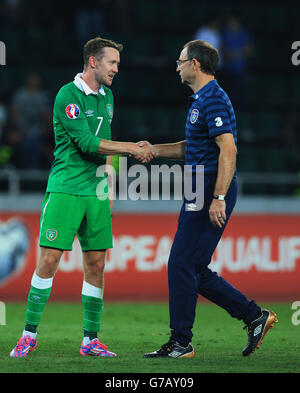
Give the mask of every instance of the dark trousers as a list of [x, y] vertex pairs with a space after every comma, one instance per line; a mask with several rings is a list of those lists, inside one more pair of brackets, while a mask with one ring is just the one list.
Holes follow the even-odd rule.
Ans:
[[240, 292], [215, 272], [210, 270], [209, 265], [213, 254], [222, 235], [231, 213], [235, 205], [237, 196], [237, 182], [233, 179], [226, 196], [226, 224], [221, 228], [217, 228], [212, 225], [209, 216], [209, 207], [211, 203], [216, 179], [216, 176], [206, 175], [204, 180], [205, 184], [204, 191], [204, 206], [202, 210], [196, 211], [185, 211], [186, 200], [182, 206], [178, 222], [178, 226], [170, 254], [168, 264], [169, 304], [171, 337], [177, 340], [181, 345], [185, 346], [191, 341], [198, 293], [224, 309], [233, 317], [242, 320], [247, 324], [251, 322], [259, 314], [261, 310], [254, 301], [250, 301]]

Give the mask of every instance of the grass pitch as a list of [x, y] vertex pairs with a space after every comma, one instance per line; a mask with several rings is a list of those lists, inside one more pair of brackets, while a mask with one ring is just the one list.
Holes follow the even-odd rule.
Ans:
[[22, 303], [6, 303], [6, 325], [0, 326], [0, 373], [7, 373], [162, 373], [277, 373], [300, 372], [300, 325], [293, 325], [291, 320], [293, 312], [289, 303], [267, 304], [261, 306], [275, 310], [279, 320], [274, 329], [270, 330], [266, 336], [261, 347], [248, 357], [243, 357], [241, 352], [247, 341], [247, 335], [242, 322], [232, 318], [223, 310], [212, 304], [198, 303], [195, 324], [193, 342], [196, 352], [196, 357], [189, 359], [142, 359], [143, 353], [156, 350], [169, 339], [168, 305], [164, 303], [113, 303], [105, 302], [103, 313], [101, 333], [98, 338], [119, 355], [113, 358], [80, 357], [79, 352], [82, 339], [82, 308], [80, 303], [59, 303], [49, 302], [46, 306], [38, 332], [38, 348], [26, 358], [10, 358], [9, 354], [23, 331], [26, 305]]

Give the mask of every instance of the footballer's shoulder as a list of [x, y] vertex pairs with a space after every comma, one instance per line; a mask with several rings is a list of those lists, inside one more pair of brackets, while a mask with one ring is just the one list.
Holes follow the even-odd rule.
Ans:
[[77, 93], [76, 95], [78, 89], [76, 87], [73, 82], [71, 82], [62, 86], [57, 93], [56, 98], [56, 100], [61, 100], [68, 99], [72, 97], [77, 97]]
[[219, 104], [226, 104], [226, 93], [221, 89], [214, 88], [207, 92], [203, 95], [203, 101], [206, 105]]
[[62, 94], [70, 92], [74, 92], [76, 90], [75, 87], [74, 83], [72, 82], [70, 82], [64, 85], [59, 89], [57, 94]]

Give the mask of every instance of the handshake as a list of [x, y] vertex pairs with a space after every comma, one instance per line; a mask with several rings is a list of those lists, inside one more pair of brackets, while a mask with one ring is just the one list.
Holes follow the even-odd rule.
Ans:
[[142, 163], [147, 163], [151, 161], [154, 158], [158, 156], [157, 152], [155, 151], [155, 147], [150, 142], [146, 141], [141, 141], [134, 144], [133, 143], [132, 149], [132, 153], [129, 155], [133, 155], [136, 159]]

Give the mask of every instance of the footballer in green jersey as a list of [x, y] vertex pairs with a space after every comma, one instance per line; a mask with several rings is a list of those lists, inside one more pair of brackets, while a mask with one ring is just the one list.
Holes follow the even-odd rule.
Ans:
[[84, 68], [82, 74], [77, 74], [73, 82], [67, 84], [60, 89], [54, 103], [53, 119], [55, 143], [54, 160], [51, 168], [45, 197], [43, 201], [40, 223], [40, 255], [32, 278], [25, 317], [25, 327], [22, 336], [10, 353], [10, 357], [25, 357], [37, 347], [37, 329], [46, 303], [51, 293], [53, 279], [58, 267], [60, 259], [64, 250], [71, 250], [75, 235], [77, 235], [81, 245], [83, 256], [83, 283], [82, 287], [83, 323], [83, 339], [80, 351], [81, 356], [111, 357], [116, 355], [100, 342], [97, 336], [100, 326], [103, 305], [104, 271], [106, 249], [112, 247], [112, 230], [109, 198], [98, 198], [96, 194], [97, 185], [102, 179], [96, 176], [97, 168], [101, 165], [110, 164], [114, 154], [130, 154], [142, 162], [149, 162], [155, 156], [153, 146], [149, 144], [111, 141], [111, 123], [114, 110], [113, 97], [110, 87], [114, 77], [118, 72], [122, 45], [96, 36], [85, 44], [83, 51]]
[[83, 74], [77, 74], [74, 81], [62, 87], [58, 93], [55, 100], [53, 114], [53, 121], [55, 140], [54, 162], [51, 167], [47, 190], [49, 192], [61, 192], [76, 195], [96, 195], [96, 187], [99, 181], [96, 176], [96, 172], [99, 165], [104, 165], [106, 161], [106, 156], [98, 153], [101, 139], [111, 140], [111, 125], [114, 106], [112, 93], [110, 89], [102, 85], [98, 92], [94, 92], [81, 77]]

